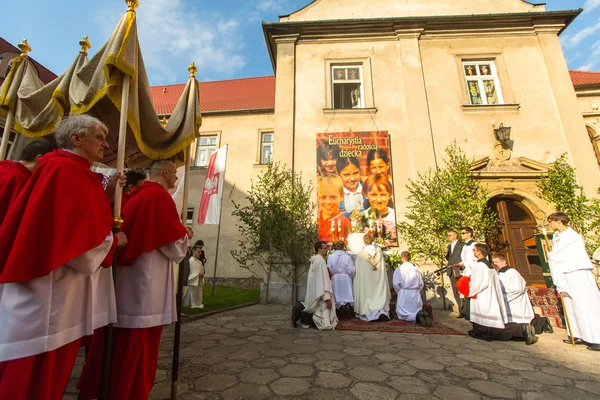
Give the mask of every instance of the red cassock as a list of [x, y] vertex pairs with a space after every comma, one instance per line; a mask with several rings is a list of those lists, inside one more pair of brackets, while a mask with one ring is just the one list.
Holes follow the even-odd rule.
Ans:
[[[118, 320], [113, 330], [113, 342], [109, 396], [112, 399], [147, 399], [154, 384], [162, 326], [171, 323], [175, 320], [171, 308], [174, 303], [174, 286], [172, 262], [183, 260], [187, 246], [187, 231], [181, 222], [173, 199], [162, 186], [154, 182], [148, 181], [131, 191], [131, 197], [122, 211], [123, 222], [122, 230], [128, 236], [128, 243], [119, 253], [119, 267], [117, 277], [117, 298]], [[89, 399], [95, 397], [99, 388], [98, 371], [84, 371], [79, 384], [82, 388], [79, 399]], [[88, 356], [101, 360], [102, 348], [93, 344]], [[93, 389], [84, 391], [84, 387]]]
[[7, 213], [10, 206], [14, 202], [29, 179], [32, 175], [32, 173], [20, 163], [12, 161], [0, 161], [0, 225], [1, 225]]
[[[0, 333], [0, 399], [61, 399], [73, 366], [82, 337], [92, 334], [95, 325], [105, 325], [110, 318], [109, 293], [101, 293], [87, 286], [91, 281], [108, 288], [103, 270], [110, 275], [110, 271], [99, 267], [109, 259], [115, 244], [111, 236], [112, 220], [109, 202], [98, 176], [89, 170], [90, 163], [78, 155], [60, 150], [46, 154], [12, 206], [0, 229], [0, 281], [4, 295], [0, 300], [3, 329]], [[99, 307], [109, 310], [101, 314], [87, 313]], [[112, 296], [112, 310], [115, 304]]]

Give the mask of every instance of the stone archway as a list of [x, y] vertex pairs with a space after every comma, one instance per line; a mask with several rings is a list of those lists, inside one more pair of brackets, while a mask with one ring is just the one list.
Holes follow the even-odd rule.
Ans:
[[537, 283], [544, 284], [544, 280], [542, 268], [537, 249], [532, 249], [525, 247], [524, 240], [530, 238], [537, 230], [537, 222], [531, 209], [519, 198], [507, 196], [494, 196], [488, 202], [489, 207], [497, 213], [499, 222], [498, 226], [499, 230], [498, 237], [494, 240], [500, 244], [498, 252], [503, 253], [507, 256], [510, 265], [518, 271], [529, 285]]

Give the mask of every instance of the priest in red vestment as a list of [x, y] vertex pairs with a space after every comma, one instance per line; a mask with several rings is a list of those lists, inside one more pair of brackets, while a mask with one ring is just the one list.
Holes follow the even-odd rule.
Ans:
[[191, 230], [182, 224], [174, 202], [167, 190], [173, 188], [177, 180], [175, 164], [167, 160], [161, 160], [153, 163], [150, 168], [150, 180], [131, 191], [131, 197], [123, 211], [123, 231], [130, 240], [120, 253], [116, 293], [117, 297], [117, 320], [114, 331], [109, 397], [113, 399], [147, 399], [154, 384], [162, 327], [177, 320], [175, 297], [174, 263], [181, 262], [187, 254], [188, 240], [192, 235]]
[[38, 140], [30, 143], [23, 148], [20, 159], [17, 162], [8, 160], [4, 161], [0, 161], [0, 226], [4, 219], [10, 206], [16, 199], [36, 168], [41, 157], [50, 151], [54, 150], [54, 146], [50, 142], [43, 140]]
[[94, 330], [116, 321], [116, 307], [112, 276], [109, 261], [117, 243], [126, 244], [126, 237], [122, 234], [113, 235], [111, 231], [113, 220], [109, 201], [98, 175], [90, 171], [91, 163], [102, 159], [104, 149], [108, 147], [106, 140], [107, 129], [103, 123], [87, 114], [64, 118], [54, 134], [59, 149], [45, 155], [12, 207], [0, 228], [0, 360], [0, 399], [62, 399], [83, 336], [94, 334]]

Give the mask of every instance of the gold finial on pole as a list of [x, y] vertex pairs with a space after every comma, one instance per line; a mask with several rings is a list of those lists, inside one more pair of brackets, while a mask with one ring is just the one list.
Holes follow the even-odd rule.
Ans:
[[21, 56], [27, 56], [30, 51], [32, 50], [31, 46], [29, 46], [27, 39], [23, 39], [23, 41], [18, 44], [18, 48], [22, 51]]
[[164, 128], [167, 124], [168, 121], [166, 117], [163, 117], [160, 121], [162, 127]]
[[195, 75], [198, 70], [198, 68], [196, 67], [194, 62], [193, 62], [188, 66], [188, 70], [190, 73], [190, 77], [195, 77]]
[[135, 10], [139, 5], [139, 1], [137, 0], [125, 0], [125, 1], [127, 5], [128, 6], [127, 11], [130, 11], [135, 12]]
[[78, 42], [81, 47], [80, 53], [87, 55], [87, 50], [89, 50], [92, 46], [88, 39], [88, 36], [84, 36], [84, 38]]

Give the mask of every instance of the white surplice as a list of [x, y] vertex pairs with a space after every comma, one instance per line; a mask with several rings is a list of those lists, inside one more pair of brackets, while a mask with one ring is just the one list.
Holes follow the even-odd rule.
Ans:
[[548, 253], [550, 268], [553, 280], [559, 292], [567, 294], [563, 297], [567, 314], [569, 318], [572, 331], [568, 334], [592, 344], [600, 344], [600, 293], [592, 272], [593, 267], [585, 248], [585, 242], [573, 229], [569, 228], [563, 232], [555, 232], [553, 238], [553, 250]]
[[336, 303], [336, 308], [340, 308], [342, 305], [349, 304], [353, 305], [354, 303], [352, 280], [355, 274], [355, 267], [351, 257], [342, 250], [337, 250], [327, 258], [327, 267], [331, 275], [332, 285], [334, 295]]
[[[501, 285], [496, 271], [485, 263], [484, 264], [483, 259], [474, 264], [472, 270], [472, 274], [470, 278], [470, 289], [469, 293], [470, 301], [470, 321], [483, 326], [503, 329], [508, 321]], [[472, 296], [478, 296], [474, 300]]]
[[424, 286], [421, 271], [413, 264], [409, 262], [404, 262], [401, 266], [397, 267], [393, 276], [393, 286], [397, 294], [397, 300], [396, 313], [399, 320], [403, 320], [415, 322], [417, 313], [422, 310], [423, 303], [421, 295], [421, 291]]
[[329, 310], [326, 304], [326, 300], [334, 300], [333, 290], [326, 263], [323, 257], [319, 255], [315, 255], [311, 257], [311, 265], [308, 273], [307, 284], [304, 306], [306, 312], [312, 313], [314, 323], [319, 330], [334, 330], [338, 321], [334, 305]]
[[376, 320], [382, 315], [386, 315], [389, 319], [389, 311], [390, 291], [385, 262], [382, 251], [376, 246], [372, 244], [364, 247], [362, 251], [358, 254], [356, 261], [356, 273], [353, 286], [354, 289], [355, 311], [361, 319], [371, 321]]
[[92, 335], [94, 330], [116, 321], [116, 312], [115, 295], [111, 269], [99, 266], [110, 250], [114, 238], [110, 232], [103, 243], [55, 269], [47, 275], [25, 282], [4, 284], [0, 297], [0, 361], [6, 361], [48, 352], [56, 349], [87, 335]]
[[523, 323], [529, 324], [534, 317], [534, 311], [531, 302], [527, 293], [526, 282], [517, 270], [510, 267], [506, 267], [498, 271], [498, 275], [502, 288], [507, 314], [508, 322]]
[[175, 298], [174, 263], [180, 263], [187, 254], [188, 242], [188, 236], [185, 237], [150, 252], [144, 253], [136, 258], [131, 266], [118, 267], [118, 272], [116, 296], [117, 300], [117, 320], [116, 327], [125, 328], [145, 328], [170, 324], [177, 321]]
[[468, 244], [465, 243], [465, 245], [462, 250], [461, 255], [461, 259], [465, 268], [460, 272], [464, 276], [471, 276], [473, 267], [477, 263], [477, 259], [474, 255], [473, 250], [476, 243], [473, 239], [472, 243]]
[[[203, 303], [203, 288], [205, 280], [204, 276], [205, 270], [204, 266], [201, 261], [194, 257], [189, 258], [190, 271], [188, 281], [188, 286], [187, 290], [189, 290], [191, 295], [191, 308], [200, 308]], [[199, 276], [202, 274], [203, 276]]]

